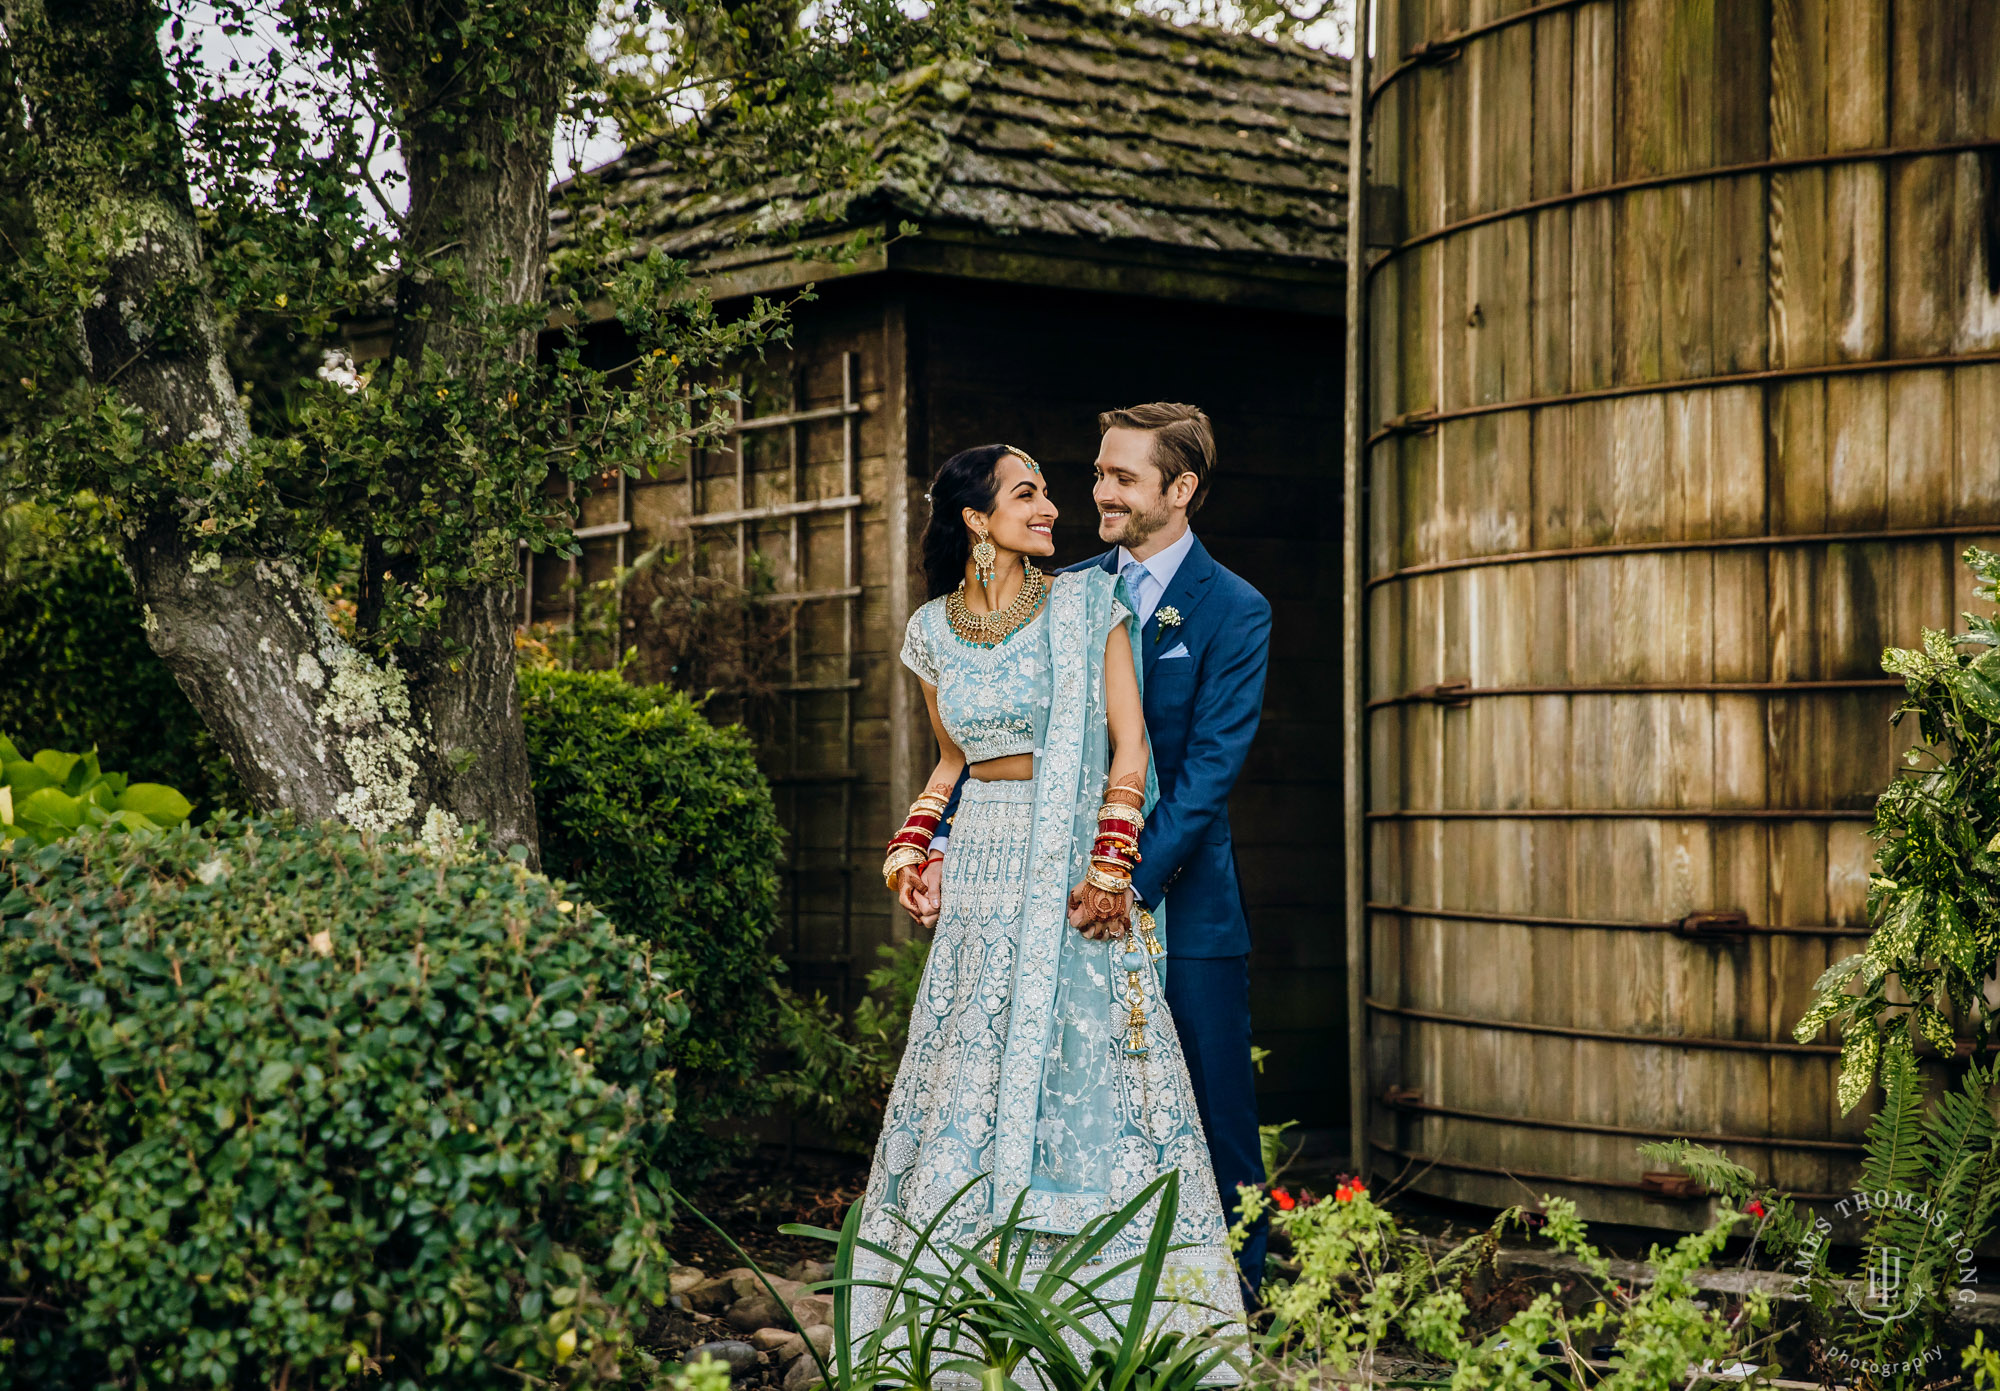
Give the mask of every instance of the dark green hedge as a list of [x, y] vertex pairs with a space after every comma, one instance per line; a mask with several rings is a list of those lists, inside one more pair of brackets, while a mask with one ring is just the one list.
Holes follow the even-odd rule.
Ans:
[[651, 945], [673, 979], [689, 985], [690, 1024], [673, 1046], [683, 1124], [668, 1135], [668, 1163], [677, 1174], [697, 1172], [714, 1164], [726, 1149], [700, 1125], [757, 1109], [769, 1101], [759, 1064], [773, 1044], [776, 1025], [775, 975], [783, 969], [770, 947], [777, 916], [780, 829], [749, 738], [738, 726], [713, 726], [690, 697], [665, 687], [631, 685], [612, 673], [535, 670], [522, 673], [523, 708], [545, 868], [574, 880], [620, 927]]
[[0, 585], [0, 730], [10, 734], [27, 754], [42, 748], [97, 750], [102, 767], [122, 769], [134, 782], [160, 782], [178, 788], [195, 803], [197, 821], [221, 805], [243, 806], [242, 795], [227, 761], [171, 675], [146, 642], [140, 609], [119, 559], [102, 545], [91, 543], [17, 559]]
[[631, 1371], [633, 1326], [664, 1296], [667, 1175], [659, 1165], [673, 1107], [669, 1059], [687, 1012], [654, 954], [561, 887], [513, 862], [483, 857], [442, 863], [416, 849], [347, 832], [228, 822], [216, 828], [0, 848], [0, 1096], [10, 1119], [0, 1139], [0, 1361], [13, 1385], [497, 1387], [558, 1373], [571, 1384]]

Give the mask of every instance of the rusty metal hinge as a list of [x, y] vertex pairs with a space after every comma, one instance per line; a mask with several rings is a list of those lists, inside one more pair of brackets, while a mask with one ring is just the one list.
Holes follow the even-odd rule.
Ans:
[[1643, 1190], [1675, 1198], [1688, 1198], [1704, 1196], [1707, 1190], [1692, 1176], [1677, 1172], [1646, 1172], [1641, 1175], [1639, 1183]]
[[1470, 704], [1470, 698], [1464, 694], [1469, 688], [1469, 682], [1461, 680], [1436, 683], [1419, 688], [1410, 693], [1413, 699], [1450, 707], [1463, 707]]
[[1689, 913], [1679, 921], [1677, 929], [1680, 936], [1693, 939], [1706, 939], [1742, 936], [1750, 931], [1749, 917], [1745, 911], [1733, 910], [1702, 910]]

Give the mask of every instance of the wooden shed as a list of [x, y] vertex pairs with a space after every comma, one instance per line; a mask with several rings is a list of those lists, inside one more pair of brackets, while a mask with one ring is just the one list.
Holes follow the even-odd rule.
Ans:
[[1817, 976], [1864, 937], [1871, 806], [1915, 732], [1886, 723], [1898, 696], [1878, 657], [1973, 605], [1959, 551], [2000, 533], [2000, 9], [1945, 0], [1672, 3], [1659, 0], [1382, 0], [1369, 119], [1373, 155], [1369, 277], [1368, 492], [1368, 1138], [1377, 1168], [1422, 1170], [1430, 1191], [1490, 1205], [1549, 1190], [1576, 1198], [1588, 1214], [1669, 1227], [1701, 1226], [1706, 1207], [1648, 1176], [1634, 1146], [1647, 1137], [1707, 1138], [1786, 1191], [1836, 1193], [1854, 1181], [1867, 1105], [1839, 1116], [1833, 1042], [1791, 1037]]
[[[1098, 411], [1154, 398], [1199, 402], [1216, 420], [1221, 465], [1196, 530], [1217, 557], [1268, 595], [1277, 615], [1263, 730], [1232, 808], [1253, 927], [1256, 1040], [1274, 1051], [1263, 1077], [1265, 1116], [1327, 1127], [1344, 1123], [1345, 987], [1339, 863], [1340, 743], [1326, 716], [1339, 686], [1339, 540], [1347, 129], [1344, 64], [1306, 50], [1121, 14], [1071, 0], [1034, 0], [1003, 11], [1024, 42], [997, 34], [982, 60], [910, 73], [882, 133], [881, 176], [828, 207], [820, 189], [689, 186], [640, 150], [600, 172], [654, 245], [696, 264], [718, 302], [815, 283], [817, 299], [797, 309], [793, 344], [747, 377], [748, 403], [729, 447], [586, 499], [581, 574], [592, 579], [641, 547], [668, 539], [796, 620], [780, 625], [778, 701], [752, 720], [789, 837], [783, 942], [795, 984], [847, 1003], [884, 943], [911, 932], [878, 880], [881, 847], [935, 756], [919, 688], [897, 659], [904, 623], [924, 597], [913, 545], [926, 519], [923, 488], [934, 467], [956, 449], [997, 440], [1022, 445], [1044, 462], [1059, 507], [1058, 562], [1100, 551], [1089, 491]], [[846, 266], [814, 255], [862, 230], [907, 222], [917, 233], [883, 239]], [[541, 576], [527, 599], [531, 615], [552, 616], [567, 601]]]

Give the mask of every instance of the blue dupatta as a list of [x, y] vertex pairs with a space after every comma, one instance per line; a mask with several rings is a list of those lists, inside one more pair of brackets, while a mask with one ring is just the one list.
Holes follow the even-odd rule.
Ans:
[[[1126, 624], [1136, 674], [1143, 672], [1140, 630], [1122, 580], [1094, 567], [1056, 576], [1048, 605], [1054, 686], [1048, 728], [1038, 765], [1027, 891], [1001, 1075], [994, 1151], [993, 1215], [1002, 1219], [1022, 1194], [1025, 1225], [1047, 1232], [1072, 1234], [1095, 1217], [1115, 1209], [1111, 1169], [1127, 1122], [1115, 1096], [1130, 1014], [1128, 953], [1142, 950], [1135, 932], [1110, 942], [1091, 941], [1067, 923], [1068, 893], [1084, 876], [1111, 761], [1104, 676], [1104, 648], [1115, 623]], [[1149, 1027], [1171, 1027], [1160, 1002], [1160, 981], [1150, 963], [1141, 973]], [[1144, 805], [1149, 813], [1158, 797], [1158, 782], [1149, 758]], [[1153, 909], [1156, 923], [1164, 927], [1163, 905]]]

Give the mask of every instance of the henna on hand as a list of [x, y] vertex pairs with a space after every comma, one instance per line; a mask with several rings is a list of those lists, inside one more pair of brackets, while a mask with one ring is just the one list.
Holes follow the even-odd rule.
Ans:
[[1100, 941], [1113, 939], [1124, 934], [1129, 920], [1130, 908], [1128, 893], [1113, 894], [1086, 883], [1077, 886], [1069, 896], [1070, 920], [1088, 939]]

